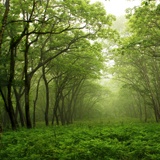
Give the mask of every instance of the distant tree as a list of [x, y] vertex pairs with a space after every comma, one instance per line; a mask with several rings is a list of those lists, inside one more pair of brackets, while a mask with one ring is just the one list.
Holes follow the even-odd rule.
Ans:
[[[151, 2], [146, 6], [144, 2], [139, 8], [135, 8], [133, 13], [126, 15], [129, 19], [128, 28], [128, 36], [122, 38], [116, 53], [120, 53], [120, 55], [114, 57], [116, 63], [115, 68], [116, 66], [116, 72], [118, 77], [131, 88], [139, 94], [137, 95], [142, 97], [142, 103], [145, 101], [143, 105], [152, 107], [155, 115], [156, 121], [159, 122], [160, 118], [160, 100], [159, 102], [160, 94], [159, 89], [158, 89], [160, 85], [159, 80], [159, 72], [160, 74], [159, 65], [160, 65], [159, 60], [159, 52], [160, 54], [159, 45], [159, 39], [158, 41], [159, 33], [159, 28], [160, 24], [158, 19], [159, 15], [159, 5], [157, 5], [153, 2]], [[146, 114], [146, 107], [144, 111]]]

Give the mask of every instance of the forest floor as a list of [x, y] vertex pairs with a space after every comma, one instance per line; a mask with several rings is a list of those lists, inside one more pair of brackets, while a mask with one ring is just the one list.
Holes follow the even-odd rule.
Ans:
[[7, 131], [2, 134], [0, 141], [0, 159], [3, 160], [160, 160], [160, 124], [152, 123], [114, 123], [116, 124], [108, 123], [109, 124], [101, 123], [78, 123], [73, 125], [65, 126], [60, 126], [40, 127], [32, 129], [21, 129], [17, 131]]

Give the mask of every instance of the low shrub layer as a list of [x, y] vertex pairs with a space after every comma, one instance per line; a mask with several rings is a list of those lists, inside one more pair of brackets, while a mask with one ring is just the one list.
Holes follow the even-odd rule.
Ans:
[[0, 159], [3, 160], [160, 160], [160, 124], [125, 124], [121, 125], [113, 124], [108, 125], [102, 124], [78, 124], [76, 125], [51, 127], [31, 129], [32, 130], [23, 129], [16, 131], [12, 131], [3, 133], [0, 143]]

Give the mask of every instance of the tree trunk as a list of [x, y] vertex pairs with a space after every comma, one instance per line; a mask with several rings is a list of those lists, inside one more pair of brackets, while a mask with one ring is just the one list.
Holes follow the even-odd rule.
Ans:
[[[30, 115], [30, 95], [29, 97], [30, 89], [31, 77], [28, 73], [28, 56], [29, 48], [30, 44], [28, 43], [29, 39], [28, 34], [26, 36], [25, 48], [24, 57], [24, 67], [25, 83], [25, 110], [26, 120], [26, 124], [27, 128], [32, 128], [32, 125]], [[28, 33], [28, 28], [27, 31]]]
[[32, 128], [32, 125], [30, 115], [30, 97], [29, 99], [30, 95], [29, 97], [30, 87], [30, 80], [28, 80], [28, 76], [26, 76], [25, 83], [25, 110], [26, 120], [26, 124], [27, 128]]
[[5, 4], [5, 10], [1, 21], [0, 36], [0, 56], [1, 54], [2, 46], [3, 38], [7, 23], [9, 11], [10, 9], [10, 0], [6, 0], [4, 6]]
[[36, 94], [35, 98], [33, 102], [33, 127], [37, 126], [36, 125], [36, 104], [38, 99], [39, 89], [40, 81], [42, 77], [43, 76], [41, 76], [38, 81], [37, 85]]
[[56, 124], [59, 125], [59, 119], [57, 111], [59, 106], [59, 103], [56, 107], [55, 105], [54, 112], [54, 116], [56, 120]]
[[14, 130], [16, 129], [18, 125], [14, 111], [13, 105], [12, 102], [12, 87], [14, 79], [15, 69], [15, 56], [16, 50], [15, 46], [16, 47], [14, 43], [14, 38], [11, 42], [10, 47], [10, 65], [9, 74], [9, 78], [7, 86], [8, 95], [7, 96], [7, 102], [8, 104], [7, 111], [9, 115], [13, 131]]
[[144, 116], [144, 121], [147, 122], [147, 117], [148, 119], [147, 114], [147, 108], [145, 103], [144, 106], [145, 104], [144, 109], [144, 114], [145, 118]]
[[20, 118], [21, 126], [24, 127], [25, 125], [25, 121], [23, 112], [21, 106], [20, 102], [21, 96], [22, 95], [19, 95], [15, 87], [14, 86], [14, 91], [16, 100], [16, 104]]
[[52, 125], [54, 124], [54, 120], [56, 120], [56, 124], [59, 125], [59, 120], [58, 113], [57, 113], [59, 109], [60, 100], [61, 96], [60, 98], [60, 94], [62, 91], [61, 87], [60, 89], [58, 85], [58, 81], [55, 81], [55, 102], [53, 110]]
[[59, 120], [58, 116], [57, 111], [59, 107], [59, 98], [60, 97], [56, 96], [55, 103], [53, 111], [52, 126], [54, 124], [54, 120], [56, 120], [56, 124], [59, 125]]
[[152, 96], [153, 107], [155, 116], [156, 122], [159, 122], [160, 119], [158, 111], [157, 106], [153, 97]]
[[45, 67], [43, 64], [42, 69], [43, 78], [44, 82], [46, 91], [45, 95], [46, 93], [46, 102], [45, 115], [45, 123], [47, 127], [49, 124], [48, 116], [49, 108], [49, 86], [47, 85], [49, 85], [46, 78], [45, 71]]
[[64, 97], [62, 94], [61, 92], [61, 103], [62, 101], [61, 105], [60, 112], [59, 110], [61, 123], [63, 125], [65, 125], [66, 121], [65, 119], [65, 115], [63, 114], [65, 114], [65, 110]]

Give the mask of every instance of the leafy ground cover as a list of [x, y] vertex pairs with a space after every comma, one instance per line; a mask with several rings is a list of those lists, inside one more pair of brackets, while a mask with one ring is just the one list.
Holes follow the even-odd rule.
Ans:
[[3, 160], [160, 160], [160, 125], [151, 123], [152, 124], [86, 124], [82, 123], [74, 125], [66, 126], [58, 126], [42, 128], [37, 128], [29, 130], [25, 129], [22, 129], [18, 131], [12, 131], [4, 132], [1, 138], [0, 143], [0, 159]]

